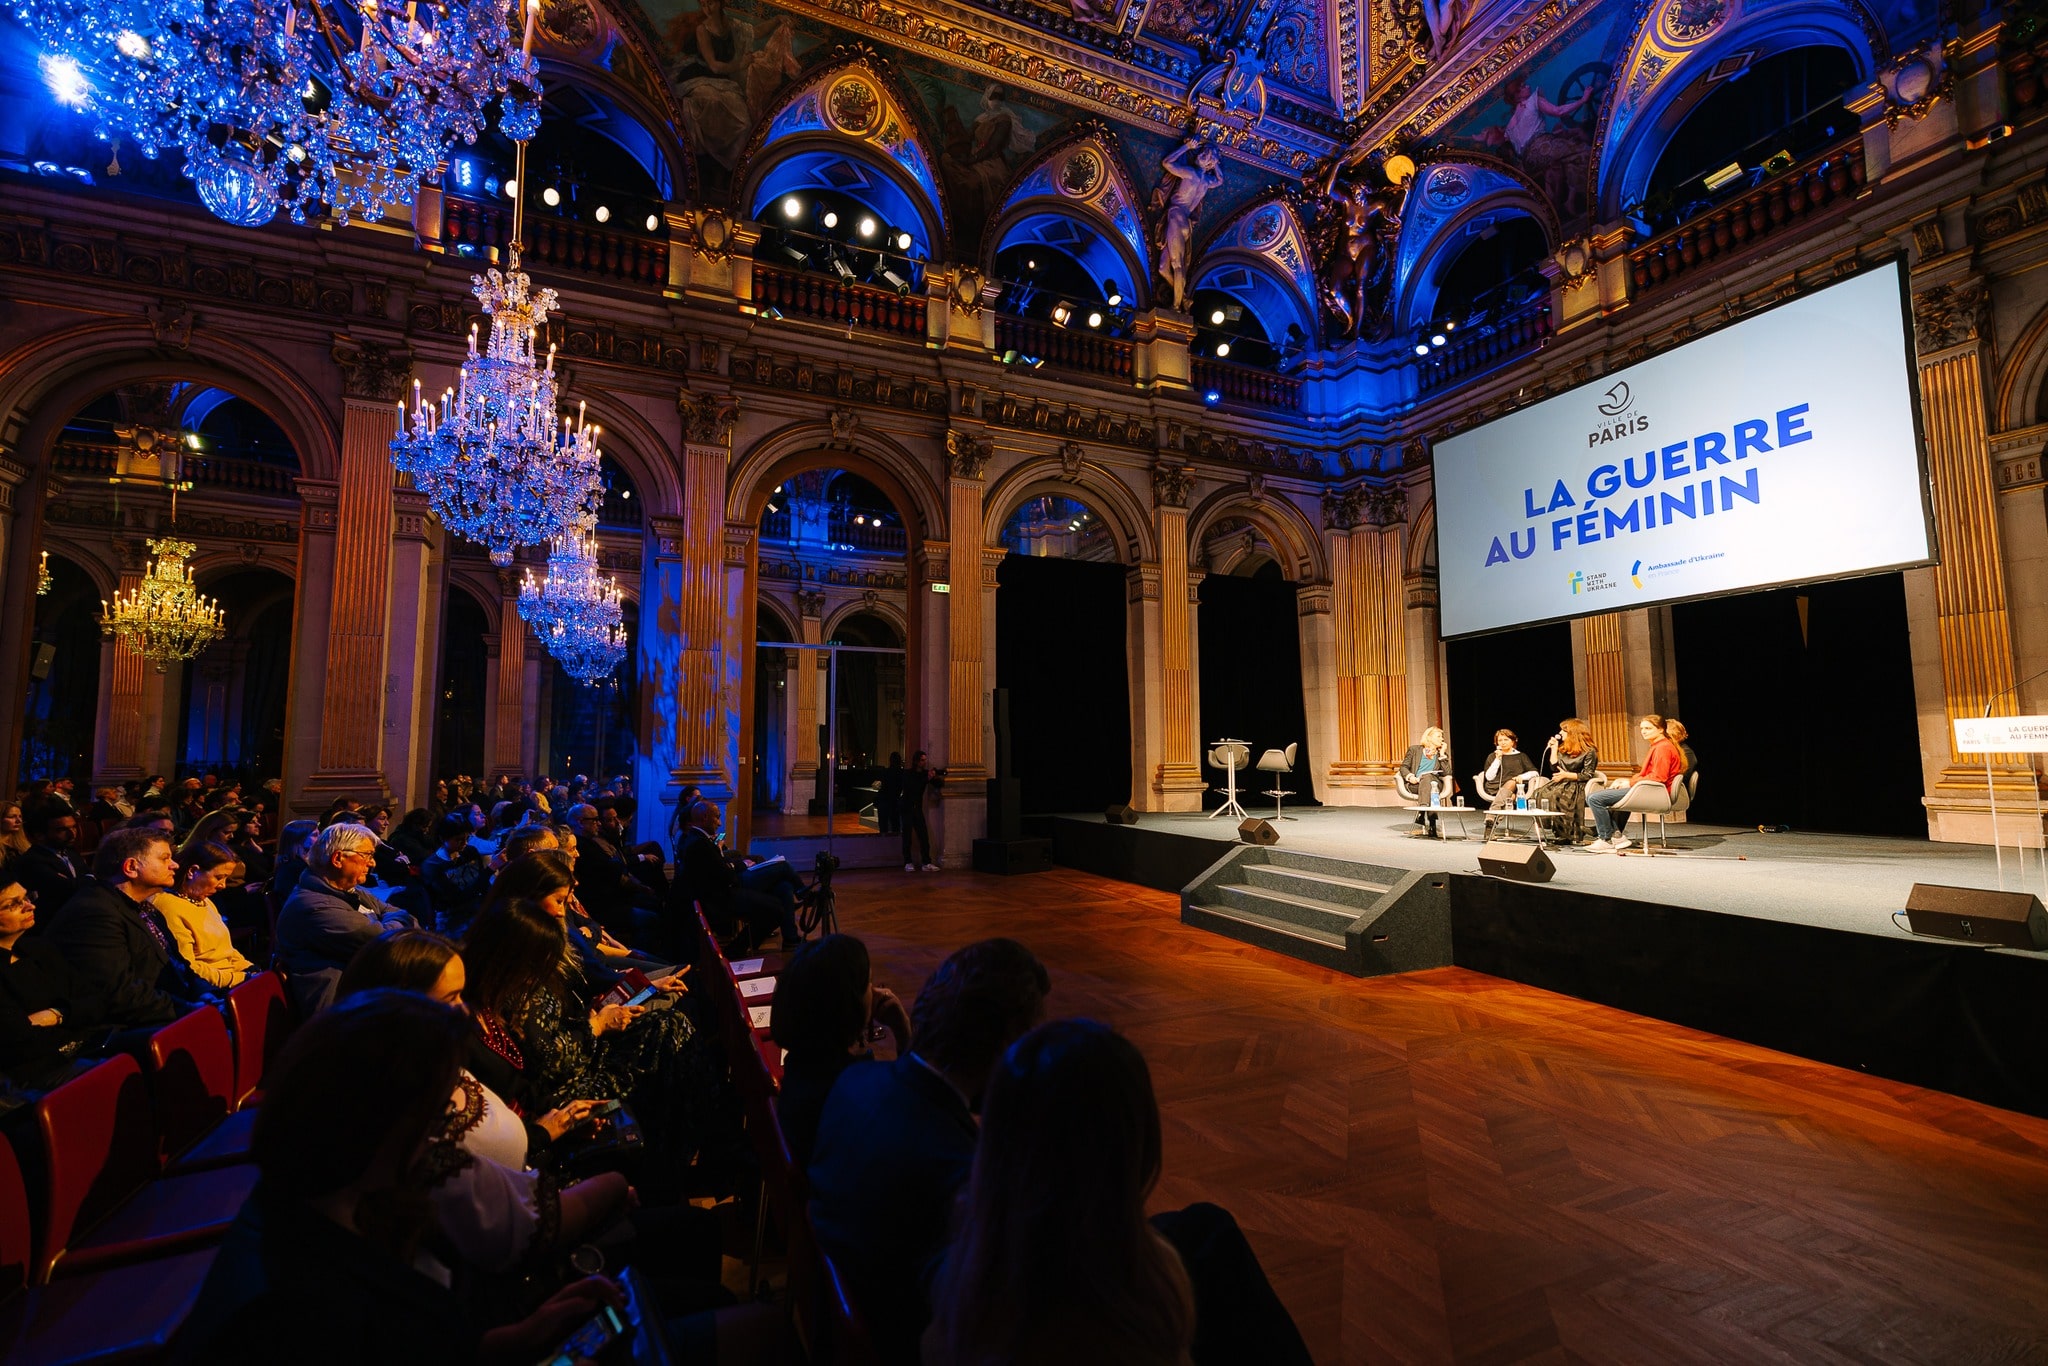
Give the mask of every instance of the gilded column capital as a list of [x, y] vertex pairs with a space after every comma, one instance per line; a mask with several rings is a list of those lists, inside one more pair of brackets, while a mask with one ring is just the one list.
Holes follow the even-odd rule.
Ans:
[[723, 563], [730, 567], [744, 567], [752, 561], [755, 540], [758, 533], [757, 527], [746, 523], [728, 522], [724, 524], [723, 541]]
[[1155, 465], [1153, 471], [1153, 482], [1156, 508], [1186, 509], [1192, 493], [1193, 476], [1184, 464], [1162, 462]]
[[985, 467], [993, 454], [992, 443], [960, 429], [952, 428], [946, 432], [946, 448], [949, 473], [956, 477], [974, 480], [982, 479]]
[[1304, 617], [1331, 615], [1334, 610], [1334, 590], [1330, 583], [1305, 583], [1297, 589], [1298, 615]]
[[335, 334], [330, 354], [342, 374], [344, 397], [387, 404], [396, 402], [402, 395], [411, 371], [412, 355], [405, 346], [372, 340], [359, 340], [344, 334]]
[[1127, 571], [1127, 602], [1156, 601], [1160, 600], [1162, 577], [1161, 566], [1155, 562], [1144, 562], [1130, 567]]
[[1923, 362], [1935, 353], [1978, 341], [1988, 334], [1990, 315], [1990, 296], [1985, 281], [1973, 277], [1920, 289], [1912, 295], [1916, 346]]
[[739, 408], [739, 397], [728, 392], [698, 393], [686, 387], [678, 390], [677, 407], [683, 421], [684, 440], [692, 445], [729, 447]]
[[296, 481], [296, 487], [304, 506], [304, 524], [308, 529], [333, 535], [337, 527], [338, 484], [334, 481], [301, 478]]

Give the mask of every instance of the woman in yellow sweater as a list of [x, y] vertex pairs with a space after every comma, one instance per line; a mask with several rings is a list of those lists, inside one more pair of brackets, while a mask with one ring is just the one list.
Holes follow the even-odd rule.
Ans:
[[188, 843], [177, 855], [177, 880], [173, 890], [159, 893], [153, 902], [194, 974], [216, 988], [229, 989], [239, 984], [255, 966], [234, 947], [228, 928], [211, 898], [228, 883], [239, 864], [234, 852], [217, 842]]

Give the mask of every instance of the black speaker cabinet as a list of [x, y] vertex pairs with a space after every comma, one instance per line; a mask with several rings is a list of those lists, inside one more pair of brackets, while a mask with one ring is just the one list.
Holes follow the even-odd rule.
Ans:
[[1139, 812], [1128, 804], [1115, 804], [1105, 809], [1105, 818], [1110, 825], [1133, 825], [1139, 822]]
[[1480, 869], [1483, 874], [1524, 882], [1541, 883], [1550, 881], [1555, 872], [1555, 866], [1545, 851], [1534, 844], [1491, 842], [1483, 845], [1478, 857]]
[[2048, 949], [2048, 916], [2034, 894], [1917, 883], [1912, 886], [1905, 909], [1913, 933], [2014, 948], [2036, 950]]
[[1266, 846], [1277, 844], [1279, 837], [1277, 829], [1268, 821], [1258, 818], [1246, 818], [1237, 829], [1241, 841], [1248, 844]]

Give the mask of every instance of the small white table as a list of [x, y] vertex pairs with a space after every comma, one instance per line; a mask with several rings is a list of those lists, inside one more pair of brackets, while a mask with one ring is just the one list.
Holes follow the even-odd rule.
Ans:
[[[1475, 816], [1504, 821], [1508, 830], [1512, 833], [1514, 819], [1527, 819], [1530, 823], [1531, 833], [1539, 847], [1551, 847], [1545, 836], [1545, 822], [1559, 820], [1573, 813], [1533, 808], [1518, 809], [1510, 808], [1495, 809], [1467, 806], [1432, 806], [1417, 804], [1403, 808], [1412, 812], [1427, 815], [1458, 817], [1462, 838], [1469, 838], [1468, 818]], [[1443, 838], [1440, 825], [1434, 835], [1439, 839]]]

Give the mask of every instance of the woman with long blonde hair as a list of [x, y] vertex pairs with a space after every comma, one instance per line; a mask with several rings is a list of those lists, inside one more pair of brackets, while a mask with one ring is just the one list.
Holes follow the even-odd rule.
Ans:
[[[1447, 735], [1441, 727], [1432, 726], [1425, 730], [1416, 744], [1410, 746], [1399, 767], [1401, 782], [1416, 792], [1419, 805], [1431, 805], [1431, 791], [1438, 792], [1440, 804], [1448, 804], [1456, 786]], [[1435, 837], [1438, 833], [1437, 816], [1419, 811], [1414, 821], [1417, 836]]]

